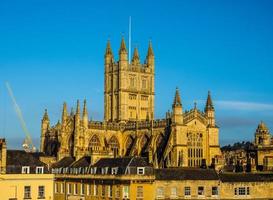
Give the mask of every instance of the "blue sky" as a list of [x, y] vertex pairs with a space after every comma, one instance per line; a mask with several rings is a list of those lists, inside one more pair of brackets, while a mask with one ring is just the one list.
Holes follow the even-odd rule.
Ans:
[[20, 148], [24, 135], [5, 86], [6, 80], [10, 83], [24, 116], [27, 125], [37, 146], [39, 142], [41, 117], [45, 108], [48, 109], [51, 122], [55, 123], [61, 116], [62, 102], [66, 101], [70, 107], [75, 106], [77, 98], [82, 101], [87, 98], [90, 117], [100, 120], [103, 115], [103, 94], [104, 52], [107, 40], [110, 39], [116, 60], [122, 34], [128, 39], [128, 17], [132, 15], [132, 46], [138, 46], [142, 61], [147, 53], [148, 40], [152, 40], [156, 61], [156, 117], [162, 118], [171, 106], [176, 86], [180, 89], [184, 109], [190, 109], [196, 100], [199, 109], [203, 109], [208, 90], [211, 91], [216, 110], [217, 123], [220, 127], [220, 144], [225, 144], [240, 140], [252, 140], [255, 129], [260, 120], [264, 120], [273, 132], [273, 2], [269, 0], [255, 1], [248, 0], [212, 1], [117, 1], [84, 1], [28, 0], [20, 1], [0, 0], [0, 137], [7, 137], [9, 148]]

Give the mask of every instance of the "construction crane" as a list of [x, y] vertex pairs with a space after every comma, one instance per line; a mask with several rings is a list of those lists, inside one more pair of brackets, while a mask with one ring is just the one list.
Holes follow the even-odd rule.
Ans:
[[36, 148], [33, 143], [31, 137], [30, 132], [29, 132], [23, 117], [23, 115], [19, 106], [16, 101], [15, 96], [14, 98], [13, 92], [8, 82], [6, 82], [6, 86], [10, 97], [11, 97], [14, 107], [16, 113], [18, 117], [22, 128], [25, 134], [25, 138], [22, 145], [23, 149], [27, 152], [36, 152]]

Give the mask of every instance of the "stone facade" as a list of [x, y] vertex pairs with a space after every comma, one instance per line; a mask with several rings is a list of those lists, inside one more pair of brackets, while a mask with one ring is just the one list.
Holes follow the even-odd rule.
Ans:
[[61, 121], [51, 127], [49, 117], [46, 111], [42, 120], [41, 131], [41, 152], [45, 152], [47, 155], [56, 156], [58, 160], [70, 156], [74, 157], [78, 159], [84, 156], [90, 156], [93, 163], [101, 158], [110, 157], [137, 156], [148, 157], [150, 162], [156, 167], [199, 166], [203, 164], [209, 165], [217, 160], [216, 157], [221, 155], [219, 144], [219, 129], [215, 122], [215, 112], [210, 93], [208, 94], [207, 101], [204, 111], [200, 111], [195, 104], [194, 108], [188, 111], [183, 110], [181, 96], [176, 88], [174, 100], [172, 107], [172, 112], [167, 112], [165, 119], [154, 119], [154, 73], [155, 69], [154, 60], [154, 55], [151, 43], [149, 43], [148, 52], [144, 64], [140, 64], [139, 57], [137, 49], [135, 49], [133, 57], [129, 64], [128, 60], [126, 46], [123, 38], [119, 52], [119, 60], [115, 63], [112, 51], [109, 41], [107, 44], [105, 58], [104, 117], [104, 121], [93, 121], [89, 119], [87, 109], [87, 102], [84, 100], [83, 110], [80, 109], [80, 103], [78, 100], [76, 111], [68, 114], [66, 102], [64, 103]]

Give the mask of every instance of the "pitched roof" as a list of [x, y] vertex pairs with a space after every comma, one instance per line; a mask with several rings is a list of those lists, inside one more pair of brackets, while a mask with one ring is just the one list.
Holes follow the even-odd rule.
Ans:
[[90, 166], [91, 160], [90, 156], [85, 156], [76, 161], [72, 163], [69, 167], [77, 168], [78, 167], [86, 167]]
[[103, 158], [99, 160], [99, 161], [94, 164], [95, 167], [122, 167], [126, 168], [127, 166], [134, 167], [140, 167], [149, 166], [147, 159], [143, 157], [124, 157], [120, 158]]
[[155, 170], [155, 174], [156, 180], [217, 180], [219, 179], [217, 174], [215, 170], [211, 169], [190, 168], [166, 168], [164, 169], [157, 169]]
[[76, 160], [72, 157], [65, 157], [63, 158], [57, 162], [53, 164], [52, 164], [51, 168], [55, 168], [68, 167]]
[[7, 150], [7, 172], [8, 174], [13, 173], [21, 173], [22, 171], [22, 167], [25, 166], [29, 166], [30, 168], [30, 173], [35, 173], [35, 171], [36, 167], [41, 166], [45, 167], [44, 168], [44, 173], [47, 173], [48, 171], [45, 163], [41, 162], [39, 159], [39, 157], [43, 154], [37, 153], [29, 153], [22, 150]]
[[219, 173], [220, 180], [223, 182], [262, 182], [273, 181], [273, 173], [221, 173], [220, 175]]
[[22, 166], [43, 166], [46, 164], [39, 160], [37, 156], [40, 154], [34, 153], [29, 153], [22, 150], [7, 150], [7, 165]]

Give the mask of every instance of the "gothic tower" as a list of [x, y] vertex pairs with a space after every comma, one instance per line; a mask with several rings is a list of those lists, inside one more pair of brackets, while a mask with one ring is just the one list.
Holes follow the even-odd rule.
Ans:
[[145, 63], [141, 65], [138, 50], [139, 49], [135, 48], [131, 62], [129, 63], [126, 45], [123, 37], [122, 39], [119, 51], [119, 60], [115, 63], [110, 43], [108, 40], [105, 55], [105, 68], [104, 109], [104, 120], [117, 122], [124, 121], [133, 121], [140, 120], [153, 119], [154, 107], [154, 56], [151, 41], [149, 45]]

